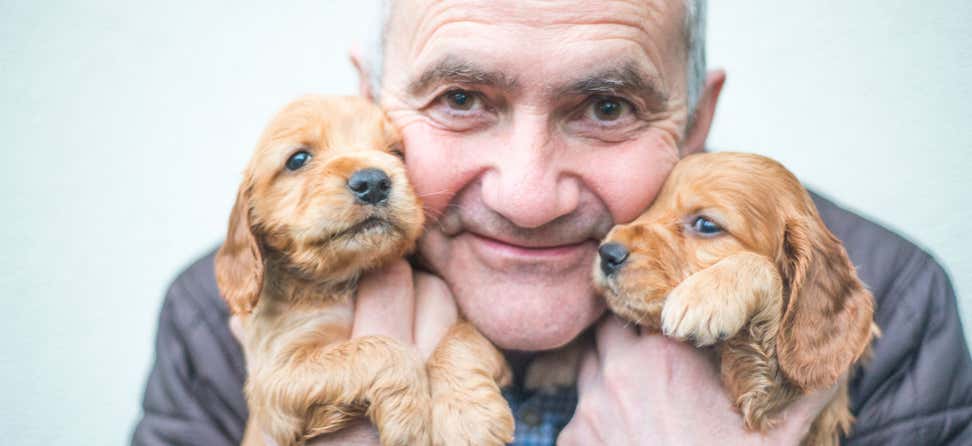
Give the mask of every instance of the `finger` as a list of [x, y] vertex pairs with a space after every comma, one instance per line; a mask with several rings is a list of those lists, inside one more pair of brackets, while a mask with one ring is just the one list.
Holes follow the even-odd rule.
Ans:
[[[598, 438], [591, 433], [592, 429], [588, 424], [579, 422], [569, 422], [557, 437], [556, 442], [556, 446], [571, 446], [591, 444], [591, 439]], [[574, 421], [573, 417], [571, 421]]]
[[638, 333], [634, 325], [624, 321], [613, 315], [609, 315], [602, 319], [597, 329], [596, 336], [597, 350], [600, 357], [602, 358], [620, 349], [629, 349], [639, 340]]
[[228, 323], [230, 331], [239, 344], [243, 344], [245, 340], [245, 334], [242, 326], [242, 322], [239, 316], [234, 315], [229, 318]]
[[801, 438], [809, 432], [813, 422], [824, 408], [831, 402], [841, 388], [845, 383], [845, 378], [840, 378], [842, 379], [832, 386], [825, 389], [821, 389], [805, 395], [797, 400], [784, 411], [783, 418], [783, 422], [779, 430], [783, 432], [796, 433], [797, 438]]
[[268, 434], [264, 432], [263, 434], [262, 432], [263, 442], [264, 446], [277, 446], [277, 442]]
[[415, 312], [414, 339], [419, 350], [425, 360], [429, 357], [445, 334], [458, 320], [458, 310], [450, 290], [444, 281], [434, 275], [419, 272], [414, 275], [416, 308]]
[[404, 260], [398, 260], [382, 268], [368, 273], [359, 282], [355, 303], [355, 311], [352, 329], [352, 338], [371, 335], [382, 335], [391, 337], [410, 344], [414, 342], [412, 338], [415, 304], [411, 268]]
[[582, 358], [577, 380], [578, 397], [582, 396], [586, 392], [593, 387], [599, 378], [600, 372], [600, 363], [597, 352], [592, 344], [591, 346], [584, 351]]
[[364, 418], [360, 418], [350, 422], [349, 424], [339, 431], [314, 438], [307, 442], [306, 446], [350, 445], [361, 446], [378, 446], [380, 443], [378, 432], [369, 420]]

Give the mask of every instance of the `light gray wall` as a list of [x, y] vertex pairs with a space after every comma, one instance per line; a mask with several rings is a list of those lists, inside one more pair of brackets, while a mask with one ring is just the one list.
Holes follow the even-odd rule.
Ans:
[[[155, 318], [166, 285], [188, 261], [219, 242], [240, 172], [266, 119], [284, 102], [304, 92], [354, 92], [355, 81], [345, 57], [347, 47], [367, 38], [376, 5], [370, 2], [290, 1], [270, 8], [266, 2], [205, 2], [176, 0], [154, 4], [113, 1], [70, 2], [10, 0], [0, 3], [0, 187], [0, 236], [5, 252], [0, 258], [0, 339], [0, 375], [6, 402], [0, 406], [0, 436], [5, 444], [126, 444], [151, 358]], [[931, 2], [888, 1], [773, 3], [737, 0], [711, 3], [710, 60], [731, 72], [710, 144], [717, 148], [760, 152], [779, 158], [816, 188], [904, 233], [936, 254], [949, 268], [960, 292], [972, 292], [972, 243], [964, 231], [970, 218], [969, 177], [972, 134], [966, 120], [971, 102], [970, 5], [960, 0]], [[972, 302], [962, 299], [967, 320]]]

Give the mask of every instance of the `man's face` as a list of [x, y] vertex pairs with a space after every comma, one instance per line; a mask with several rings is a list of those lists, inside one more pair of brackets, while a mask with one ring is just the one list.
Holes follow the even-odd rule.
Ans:
[[414, 186], [424, 202], [429, 222], [419, 250], [428, 263], [450, 286], [464, 315], [495, 343], [505, 349], [536, 350], [555, 348], [568, 342], [604, 313], [604, 304], [593, 292], [590, 275], [598, 243], [614, 224], [633, 220], [649, 205], [680, 155], [678, 149], [687, 118], [682, 1], [435, 1], [417, 0], [397, 3], [388, 34], [381, 100], [405, 138], [407, 164]]

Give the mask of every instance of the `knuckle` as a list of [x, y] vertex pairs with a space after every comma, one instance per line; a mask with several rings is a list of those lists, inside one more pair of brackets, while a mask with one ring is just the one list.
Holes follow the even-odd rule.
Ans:
[[420, 272], [415, 274], [415, 283], [416, 289], [420, 290], [422, 294], [425, 294], [433, 296], [440, 296], [451, 297], [451, 292], [446, 283], [440, 278], [432, 274], [423, 272]]
[[603, 369], [604, 385], [611, 391], [623, 391], [627, 388], [630, 388], [629, 382], [631, 378], [631, 374], [628, 367], [618, 363], [617, 361], [612, 361], [605, 364]]
[[408, 262], [403, 259], [396, 259], [388, 264], [384, 269], [385, 273], [386, 274], [398, 280], [411, 280], [412, 270]]

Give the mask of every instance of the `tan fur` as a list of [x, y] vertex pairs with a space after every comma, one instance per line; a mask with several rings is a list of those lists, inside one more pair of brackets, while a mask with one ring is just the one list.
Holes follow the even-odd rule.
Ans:
[[[422, 206], [408, 182], [402, 161], [395, 156], [401, 140], [377, 107], [360, 98], [308, 96], [289, 104], [269, 123], [245, 172], [230, 219], [227, 238], [216, 257], [217, 283], [233, 314], [242, 318], [249, 378], [245, 387], [250, 414], [243, 444], [263, 445], [262, 431], [281, 446], [302, 444], [309, 438], [342, 429], [352, 419], [366, 415], [378, 429], [382, 445], [396, 445], [460, 444], [500, 445], [512, 439], [512, 417], [496, 383], [508, 378], [505, 362], [499, 352], [467, 323], [458, 324], [448, 333], [426, 368], [415, 348], [388, 337], [368, 336], [349, 340], [353, 315], [353, 299], [359, 274], [407, 254], [414, 246], [423, 226]], [[370, 205], [358, 202], [346, 184], [353, 173], [364, 168], [379, 168], [392, 180], [386, 205]], [[313, 156], [302, 168], [292, 171], [284, 168], [288, 158], [301, 149]], [[366, 227], [356, 225], [370, 219], [383, 223]]]
[[[252, 421], [246, 433], [247, 441], [258, 441], [256, 431], [263, 431], [281, 445], [301, 444], [309, 437], [339, 429], [355, 416], [367, 415], [378, 428], [383, 445], [428, 444], [431, 433], [429, 390], [424, 365], [415, 349], [395, 340], [377, 335], [349, 340], [352, 317], [352, 299], [359, 274], [403, 255], [412, 248], [423, 227], [422, 208], [407, 180], [402, 162], [391, 152], [400, 140], [379, 109], [361, 99], [309, 96], [291, 103], [274, 118], [264, 133], [247, 168], [231, 214], [227, 238], [216, 259], [217, 282], [233, 313], [242, 316], [248, 369], [246, 392]], [[382, 169], [393, 181], [386, 206], [370, 206], [357, 203], [345, 184], [353, 173], [367, 167]], [[291, 172], [284, 167], [288, 157], [302, 149], [313, 156], [304, 167]], [[355, 225], [370, 218], [384, 223], [357, 230]]]
[[436, 446], [459, 446], [504, 445], [513, 441], [514, 422], [510, 408], [500, 392], [500, 388], [511, 383], [512, 375], [503, 355], [468, 322], [461, 322], [451, 328], [433, 353], [427, 365], [433, 401], [432, 413], [435, 430], [433, 442]]
[[[733, 153], [689, 155], [676, 166], [653, 205], [634, 222], [614, 228], [604, 242], [620, 243], [630, 251], [627, 259], [618, 272], [607, 276], [595, 265], [595, 283], [615, 312], [647, 328], [701, 345], [716, 345], [720, 354], [722, 379], [749, 429], [764, 432], [774, 426], [781, 411], [795, 399], [808, 392], [832, 386], [866, 355], [877, 328], [873, 323], [873, 298], [860, 281], [842, 245], [823, 224], [809, 195], [794, 176], [780, 164], [763, 156]], [[832, 400], [814, 422], [804, 444], [836, 444], [841, 433], [847, 433], [853, 423], [845, 381]], [[720, 235], [705, 236], [691, 230], [693, 220], [702, 215], [724, 228]]]

